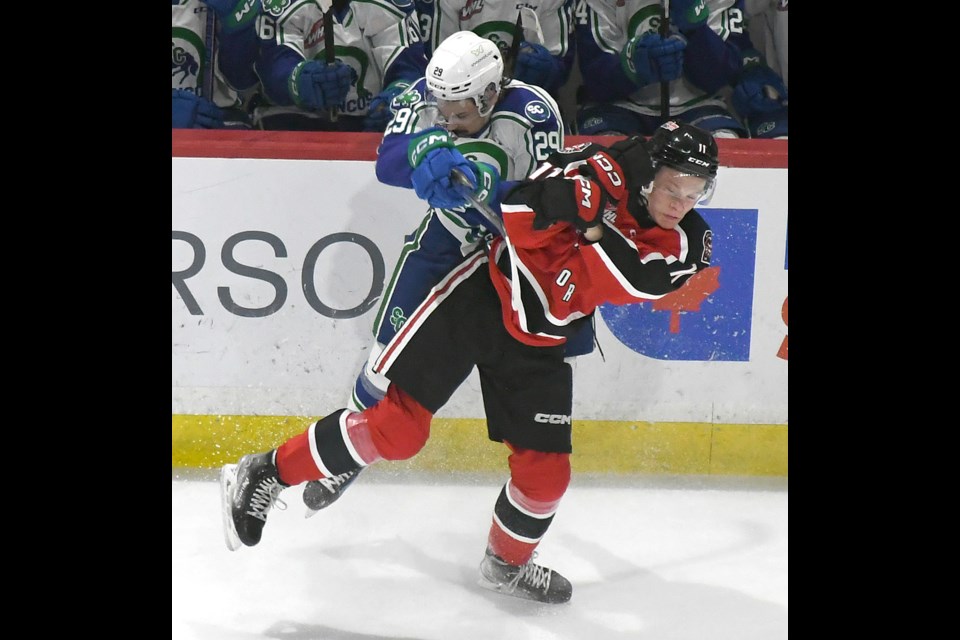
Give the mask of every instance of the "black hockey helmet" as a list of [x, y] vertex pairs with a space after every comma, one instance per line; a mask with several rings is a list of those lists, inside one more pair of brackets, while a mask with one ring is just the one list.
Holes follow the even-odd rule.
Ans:
[[673, 121], [667, 121], [658, 128], [650, 140], [650, 154], [656, 167], [669, 166], [686, 174], [706, 178], [704, 195], [700, 200], [700, 204], [708, 201], [713, 192], [719, 166], [718, 145], [712, 134], [691, 124]]
[[656, 165], [666, 165], [687, 173], [711, 180], [715, 179], [718, 171], [718, 147], [716, 141], [711, 134], [690, 124], [668, 121], [659, 127], [652, 137], [650, 153]]

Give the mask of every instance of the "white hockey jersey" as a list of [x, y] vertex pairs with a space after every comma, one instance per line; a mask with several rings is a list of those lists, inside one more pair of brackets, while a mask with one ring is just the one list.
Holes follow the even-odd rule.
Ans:
[[524, 31], [524, 39], [531, 43], [540, 44], [555, 56], [565, 56], [572, 46], [574, 0], [533, 0], [529, 2], [522, 2], [503, 0], [416, 0], [415, 4], [419, 15], [421, 32], [427, 46], [427, 57], [431, 55], [434, 48], [447, 37], [458, 31], [468, 30], [496, 42], [503, 52], [507, 51], [512, 43], [518, 11], [525, 9], [522, 24]]
[[209, 44], [213, 38], [208, 32], [208, 15], [212, 26], [212, 13], [201, 0], [179, 0], [172, 4], [172, 89], [184, 89], [203, 95], [203, 87], [211, 82], [213, 87], [213, 102], [222, 108], [231, 108], [240, 107], [242, 101], [239, 95], [224, 79], [214, 64], [213, 68], [213, 77], [209, 76], [211, 69], [208, 63], [211, 59]]
[[[357, 82], [351, 86], [341, 110], [346, 116], [362, 116], [367, 114], [369, 103], [383, 88], [386, 72], [408, 46], [420, 41], [416, 15], [409, 0], [364, 0], [350, 2], [346, 8], [335, 12], [333, 24], [336, 57], [357, 72]], [[260, 32], [263, 63], [258, 63], [258, 72], [262, 82], [276, 88], [275, 93], [285, 87], [291, 69], [285, 63], [278, 68], [269, 61], [282, 59], [272, 48], [285, 47], [295, 51], [302, 60], [325, 61], [325, 45], [322, 7], [317, 0], [277, 0], [264, 3]], [[305, 113], [294, 106], [271, 106], [258, 107], [258, 115], [285, 112]], [[307, 115], [326, 117], [321, 113]]]

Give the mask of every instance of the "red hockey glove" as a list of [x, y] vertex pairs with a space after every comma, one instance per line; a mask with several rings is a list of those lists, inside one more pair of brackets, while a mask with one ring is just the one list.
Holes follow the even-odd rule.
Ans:
[[624, 173], [619, 164], [606, 151], [599, 151], [587, 159], [587, 163], [579, 170], [582, 174], [591, 178], [602, 187], [609, 199], [616, 201], [622, 200], [626, 192], [626, 187], [624, 179]]
[[535, 213], [533, 224], [534, 229], [542, 230], [557, 222], [566, 222], [574, 224], [581, 232], [600, 224], [599, 216], [604, 211], [608, 198], [603, 188], [595, 182], [584, 176], [576, 176], [572, 178], [556, 177], [522, 183], [510, 191], [502, 202], [508, 204], [522, 203], [528, 205]]
[[643, 138], [639, 136], [631, 136], [615, 143], [609, 147], [608, 153], [618, 164], [622, 170], [621, 175], [625, 178], [627, 191], [633, 191], [650, 183], [653, 179], [656, 172], [653, 163], [645, 146]]
[[[571, 220], [578, 229], [583, 232], [602, 223], [600, 217], [605, 209], [609, 199], [608, 192], [596, 182], [584, 176], [579, 176], [571, 180], [574, 184], [574, 195], [577, 205], [577, 215]], [[622, 193], [622, 179], [620, 189]]]

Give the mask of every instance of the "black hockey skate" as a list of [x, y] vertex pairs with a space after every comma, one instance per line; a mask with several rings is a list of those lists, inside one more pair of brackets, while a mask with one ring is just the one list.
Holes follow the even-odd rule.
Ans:
[[516, 597], [544, 603], [555, 604], [565, 603], [572, 598], [572, 585], [566, 578], [555, 571], [534, 563], [532, 559], [522, 566], [510, 565], [497, 556], [488, 548], [480, 565], [480, 574], [479, 585], [487, 589]]
[[265, 453], [244, 455], [237, 464], [227, 464], [222, 467], [220, 474], [222, 517], [226, 544], [231, 551], [236, 550], [242, 545], [251, 546], [258, 544], [269, 512], [275, 505], [281, 509], [286, 509], [286, 504], [278, 498], [280, 491], [289, 486], [279, 479], [277, 468], [274, 461], [275, 449]]
[[337, 500], [356, 478], [365, 467], [352, 471], [350, 471], [328, 478], [308, 482], [304, 487], [302, 498], [307, 510], [304, 517], [308, 518], [314, 515], [320, 510], [327, 507]]

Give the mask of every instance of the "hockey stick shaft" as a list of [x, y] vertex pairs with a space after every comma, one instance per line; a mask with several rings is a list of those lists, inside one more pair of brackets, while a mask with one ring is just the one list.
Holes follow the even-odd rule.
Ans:
[[[660, 92], [661, 114], [663, 120], [666, 121], [670, 116], [670, 108], [669, 81], [660, 81]], [[670, 5], [669, 0], [661, 0], [662, 18], [659, 28], [659, 35], [665, 40], [669, 35], [669, 15]]]
[[506, 66], [504, 75], [513, 80], [514, 72], [518, 55], [520, 43], [522, 41], [524, 34], [522, 23], [522, 14], [519, 10], [514, 28], [513, 39], [507, 55]]
[[455, 168], [451, 172], [450, 176], [453, 181], [463, 187], [463, 192], [472, 206], [482, 213], [487, 220], [498, 230], [501, 235], [505, 235], [505, 231], [502, 222], [496, 213], [484, 202], [475, 197], [473, 190], [473, 185], [464, 173], [460, 170]]
[[[333, 6], [323, 13], [325, 62], [331, 67], [336, 61], [335, 54], [335, 48], [333, 17]], [[331, 122], [337, 122], [338, 118], [337, 109], [336, 105], [329, 108], [329, 117]]]
[[213, 10], [208, 7], [206, 10], [206, 15], [205, 36], [206, 58], [203, 71], [203, 77], [201, 80], [200, 95], [212, 102], [214, 98], [214, 83], [217, 47], [216, 28], [216, 15]]

